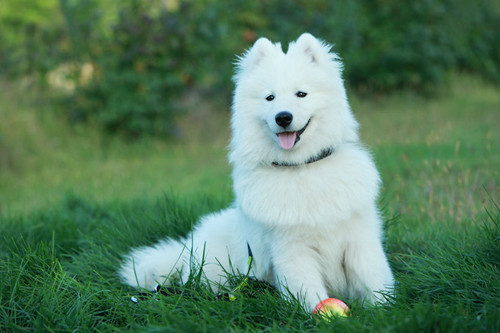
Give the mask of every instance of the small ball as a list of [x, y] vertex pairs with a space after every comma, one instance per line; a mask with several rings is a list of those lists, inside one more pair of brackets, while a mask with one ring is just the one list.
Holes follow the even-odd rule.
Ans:
[[330, 320], [336, 317], [347, 317], [349, 309], [347, 305], [342, 301], [338, 299], [334, 298], [329, 298], [322, 301], [313, 309], [313, 314], [321, 317], [317, 317], [318, 318]]

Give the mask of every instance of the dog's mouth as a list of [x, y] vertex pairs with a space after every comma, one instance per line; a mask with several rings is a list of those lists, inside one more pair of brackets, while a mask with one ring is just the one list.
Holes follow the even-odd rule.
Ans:
[[309, 119], [305, 126], [299, 130], [297, 131], [288, 131], [282, 132], [277, 134], [279, 139], [280, 144], [282, 148], [287, 150], [293, 148], [298, 141], [299, 141], [302, 134], [306, 129], [309, 124], [311, 119]]

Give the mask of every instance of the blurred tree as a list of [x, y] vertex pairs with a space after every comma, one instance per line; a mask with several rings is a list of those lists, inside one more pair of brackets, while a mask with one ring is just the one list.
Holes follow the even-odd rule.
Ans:
[[51, 61], [54, 55], [54, 50], [47, 47], [57, 41], [61, 33], [62, 20], [59, 11], [57, 0], [2, 0], [0, 4], [0, 60], [3, 64], [0, 68], [0, 73], [9, 74], [15, 74], [45, 70], [51, 66]]
[[[343, 58], [345, 81], [360, 91], [383, 93], [407, 88], [426, 93], [445, 85], [449, 72], [467, 70], [500, 82], [500, 0], [424, 0], [406, 3], [396, 0], [363, 0], [341, 1], [307, 0], [286, 1], [278, 0], [247, 1], [195, 0], [134, 0], [124, 1], [86, 0], [1, 0], [0, 5], [0, 74], [23, 75], [30, 73], [46, 73], [55, 69], [68, 68], [73, 71], [76, 88], [70, 98], [69, 115], [72, 121], [87, 119], [112, 132], [121, 132], [133, 137], [141, 135], [166, 135], [173, 132], [173, 119], [180, 109], [179, 102], [188, 90], [229, 95], [232, 87], [231, 76], [235, 54], [241, 54], [261, 35], [285, 45], [306, 30], [334, 45], [334, 50]], [[92, 80], [77, 80], [82, 67], [93, 69]]]

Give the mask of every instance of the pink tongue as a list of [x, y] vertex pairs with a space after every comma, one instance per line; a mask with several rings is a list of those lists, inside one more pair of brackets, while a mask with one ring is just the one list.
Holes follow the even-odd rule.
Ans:
[[279, 134], [279, 138], [280, 144], [284, 149], [290, 149], [294, 146], [296, 137], [296, 132], [284, 132]]

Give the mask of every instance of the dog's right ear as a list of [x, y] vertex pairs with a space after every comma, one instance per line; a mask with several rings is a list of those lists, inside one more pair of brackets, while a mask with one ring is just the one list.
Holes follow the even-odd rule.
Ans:
[[238, 72], [244, 71], [251, 70], [257, 66], [263, 59], [267, 57], [274, 52], [275, 52], [277, 47], [281, 48], [279, 43], [275, 45], [269, 40], [267, 38], [261, 37], [254, 44], [245, 54], [238, 58], [237, 62], [237, 66]]

